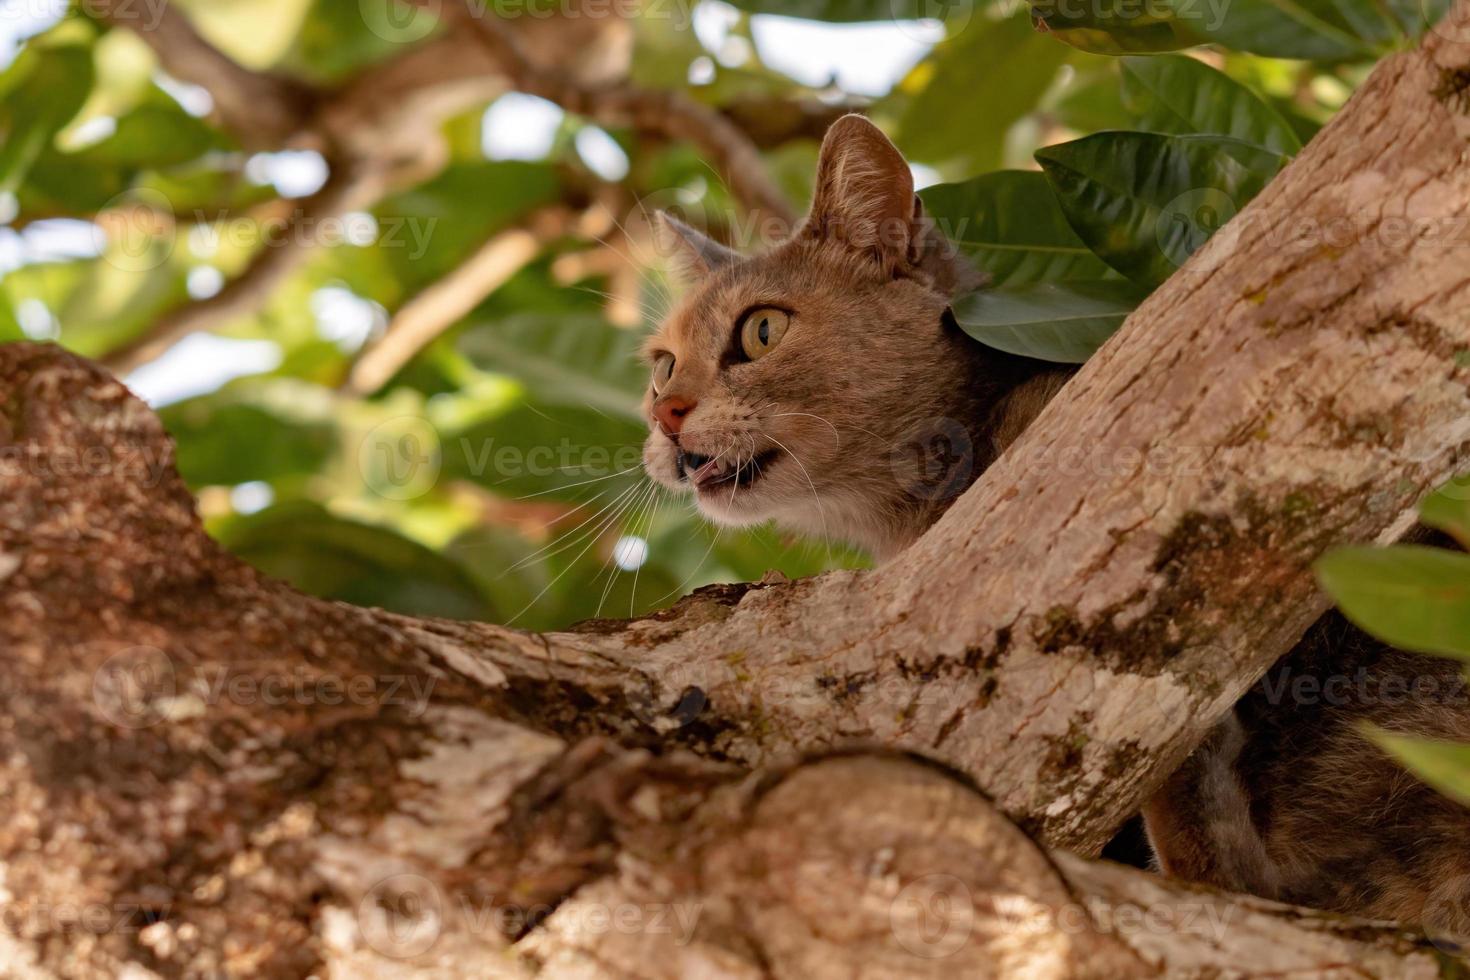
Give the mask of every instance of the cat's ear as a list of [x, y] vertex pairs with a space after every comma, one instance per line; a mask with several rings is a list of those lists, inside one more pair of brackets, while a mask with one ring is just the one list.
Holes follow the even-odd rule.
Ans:
[[916, 200], [911, 170], [900, 152], [875, 124], [853, 113], [837, 120], [827, 131], [821, 150], [812, 209], [802, 232], [807, 236], [831, 240], [872, 255], [889, 266], [907, 267], [917, 255], [923, 233], [923, 213]]
[[704, 276], [739, 259], [739, 254], [664, 211], [658, 211], [657, 216], [657, 232], [661, 247], [673, 253], [685, 275], [696, 278]]

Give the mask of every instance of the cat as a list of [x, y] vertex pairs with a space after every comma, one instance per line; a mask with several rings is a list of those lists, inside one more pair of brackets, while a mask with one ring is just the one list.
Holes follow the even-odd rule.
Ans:
[[[746, 258], [671, 217], [663, 216], [664, 236], [679, 252], [694, 287], [645, 345], [652, 378], [642, 406], [651, 428], [644, 449], [645, 469], [657, 483], [694, 494], [697, 508], [715, 524], [740, 527], [769, 521], [803, 535], [847, 540], [885, 561], [920, 536], [970, 483], [1013, 442], [1073, 373], [1068, 367], [1026, 360], [983, 347], [964, 336], [948, 309], [956, 294], [979, 286], [982, 280], [922, 210], [905, 158], [874, 124], [854, 114], [834, 123], [822, 144], [811, 212], [790, 238], [767, 253]], [[1143, 815], [1159, 871], [1224, 889], [1370, 917], [1421, 923], [1440, 938], [1470, 934], [1470, 809], [1440, 796], [1364, 739], [1358, 722], [1470, 742], [1464, 680], [1453, 663], [1391, 650], [1332, 614], [1323, 618], [1214, 731], [1146, 806]], [[1425, 679], [1433, 681], [1433, 696], [1384, 697], [1391, 681], [1411, 689]], [[1316, 684], [1311, 697], [1297, 681], [1305, 676]]]
[[880, 131], [860, 115], [834, 122], [823, 144], [810, 215], [787, 241], [766, 254], [745, 258], [665, 214], [665, 233], [698, 283], [645, 345], [653, 376], [643, 407], [652, 427], [644, 448], [645, 469], [655, 481], [677, 491], [692, 490], [698, 510], [716, 524], [740, 527], [769, 521], [802, 535], [847, 540], [882, 561], [920, 536], [977, 474], [993, 461], [1070, 374], [1067, 370], [985, 349], [965, 336], [947, 311], [954, 295], [979, 284], [982, 279], [922, 211], [907, 162]]

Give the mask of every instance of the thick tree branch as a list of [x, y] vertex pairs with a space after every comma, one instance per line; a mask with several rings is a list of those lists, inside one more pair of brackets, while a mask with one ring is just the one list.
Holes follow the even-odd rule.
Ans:
[[301, 596], [223, 554], [202, 532], [157, 420], [118, 383], [52, 346], [0, 346], [0, 634], [7, 681], [0, 689], [0, 856], [7, 892], [1, 950], [11, 971], [27, 976], [111, 977], [142, 969], [161, 975], [598, 977], [1081, 977], [1330, 975], [1347, 963], [1358, 977], [1437, 977], [1440, 954], [1412, 934], [1173, 884], [1138, 872], [1045, 853], [955, 774], [882, 750], [805, 760], [752, 773], [675, 750], [658, 755], [577, 734], [586, 718], [546, 712], [549, 691], [590, 711], [639, 713], [630, 699], [598, 705], [623, 670], [575, 650], [549, 661], [544, 639], [510, 632], [491, 657], [468, 653], [439, 625]]

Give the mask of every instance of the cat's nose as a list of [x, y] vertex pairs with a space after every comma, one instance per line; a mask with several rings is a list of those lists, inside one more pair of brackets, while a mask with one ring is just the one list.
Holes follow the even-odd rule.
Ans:
[[676, 441], [686, 417], [696, 406], [696, 402], [673, 396], [666, 396], [655, 401], [652, 411], [661, 432], [666, 436]]

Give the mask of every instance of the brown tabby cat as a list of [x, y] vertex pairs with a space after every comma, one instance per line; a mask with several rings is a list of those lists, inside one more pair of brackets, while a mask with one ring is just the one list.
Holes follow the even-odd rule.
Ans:
[[[947, 311], [952, 297], [979, 279], [922, 212], [906, 161], [877, 128], [853, 115], [833, 125], [822, 147], [812, 213], [790, 239], [767, 254], [744, 258], [671, 218], [665, 222], [699, 281], [646, 346], [654, 377], [644, 405], [653, 429], [643, 451], [647, 472], [668, 488], [693, 490], [699, 509], [714, 522], [738, 527], [768, 521], [804, 534], [841, 538], [885, 559], [919, 537], [963, 489], [1015, 439], [1071, 374], [1066, 369], [1003, 355], [966, 339]], [[1331, 614], [1269, 674], [1150, 803], [1144, 814], [1159, 866], [1168, 873], [1234, 890], [1361, 915], [1423, 923], [1441, 936], [1470, 935], [1470, 811], [1430, 790], [1363, 739], [1357, 723], [1470, 741], [1470, 713], [1464, 679], [1453, 664], [1387, 649]], [[908, 447], [937, 437], [958, 452], [937, 484], [920, 454], [917, 474]]]

